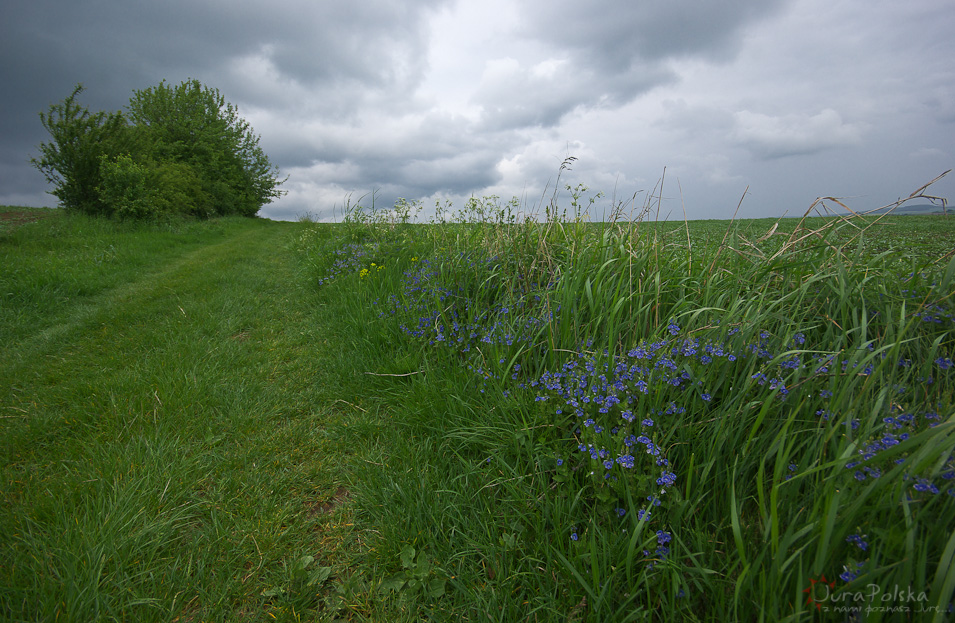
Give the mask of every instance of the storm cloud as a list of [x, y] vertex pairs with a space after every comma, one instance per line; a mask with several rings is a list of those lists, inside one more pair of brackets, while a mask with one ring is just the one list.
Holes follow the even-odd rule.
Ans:
[[[46, 137], [37, 113], [64, 98], [78, 82], [86, 86], [82, 101], [94, 110], [121, 110], [134, 90], [194, 78], [219, 89], [261, 136], [261, 145], [288, 178], [287, 195], [262, 209], [263, 216], [334, 218], [345, 201], [374, 196], [380, 207], [402, 197], [430, 203], [491, 194], [521, 197], [529, 209], [555, 182], [560, 165], [569, 155], [579, 158], [560, 180], [627, 198], [652, 189], [663, 175], [680, 185], [663, 191], [666, 203], [684, 204], [690, 218], [729, 218], [745, 188], [751, 188], [742, 212], [748, 217], [800, 212], [818, 195], [851, 196], [859, 210], [886, 204], [953, 166], [955, 138], [955, 17], [947, 0], [878, 1], [848, 0], [675, 0], [666, 3], [476, 0], [269, 1], [175, 0], [161, 3], [36, 1], [3, 1], [0, 78], [5, 87], [0, 118], [0, 203], [54, 206], [46, 181], [27, 161]], [[946, 178], [933, 191], [950, 196], [955, 182]]]

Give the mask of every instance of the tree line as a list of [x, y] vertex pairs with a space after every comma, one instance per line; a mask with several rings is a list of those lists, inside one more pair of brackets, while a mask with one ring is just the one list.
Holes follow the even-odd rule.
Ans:
[[40, 156], [29, 160], [55, 188], [51, 192], [64, 208], [92, 215], [123, 218], [153, 218], [163, 216], [190, 216], [202, 218], [230, 215], [255, 216], [262, 206], [285, 193], [278, 188], [284, 181], [259, 145], [259, 137], [218, 90], [203, 85], [197, 80], [187, 80], [174, 87], [163, 81], [157, 86], [134, 92], [125, 111], [91, 112], [77, 101], [84, 88], [78, 84], [67, 98], [40, 113], [41, 122], [52, 138], [39, 146]]

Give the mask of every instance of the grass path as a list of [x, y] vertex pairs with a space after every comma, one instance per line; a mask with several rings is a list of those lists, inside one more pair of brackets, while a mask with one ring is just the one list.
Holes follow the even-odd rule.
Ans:
[[298, 278], [288, 242], [296, 224], [260, 222], [233, 223], [216, 243], [184, 247], [133, 278], [85, 300], [64, 305], [54, 324], [30, 329], [2, 345], [0, 421], [0, 487], [5, 501], [0, 514], [0, 614], [4, 620], [277, 620], [315, 606], [320, 583], [306, 590], [294, 568], [303, 555], [315, 556], [312, 567], [334, 566], [348, 528], [336, 525], [345, 509], [329, 510], [331, 500], [343, 498], [341, 456], [354, 441], [333, 432], [348, 426], [334, 400], [344, 388], [335, 367], [345, 354], [321, 324], [321, 306]]

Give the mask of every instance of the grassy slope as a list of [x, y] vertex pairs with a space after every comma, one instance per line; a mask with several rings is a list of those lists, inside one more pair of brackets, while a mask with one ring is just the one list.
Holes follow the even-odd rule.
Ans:
[[342, 387], [335, 373], [342, 350], [322, 328], [321, 308], [299, 282], [286, 245], [295, 224], [240, 220], [149, 231], [57, 216], [0, 238], [4, 292], [0, 414], [0, 489], [5, 500], [0, 519], [0, 618], [15, 620], [170, 620], [180, 615], [185, 620], [273, 620], [316, 603], [294, 575], [294, 563], [307, 554], [318, 557], [308, 568], [334, 564], [335, 545], [346, 537], [336, 518], [343, 510], [324, 512], [342, 479], [340, 459], [355, 440], [336, 438], [335, 426], [348, 430], [329, 395]]
[[[374, 280], [354, 274], [322, 289], [297, 271], [302, 257], [289, 251], [310, 236], [328, 236], [316, 249], [334, 249], [344, 242], [342, 228], [242, 220], [146, 229], [56, 217], [9, 234], [0, 231], [0, 384], [1, 490], [7, 502], [0, 514], [0, 617], [18, 620], [277, 620], [339, 615], [360, 620], [413, 620], [421, 615], [483, 618], [493, 612], [500, 621], [537, 612], [543, 620], [591, 620], [578, 583], [547, 544], [565, 529], [554, 516], [580, 517], [577, 499], [557, 497], [544, 511], [529, 502], [552, 487], [548, 470], [519, 473], [514, 466], [534, 464], [542, 449], [524, 416], [546, 417], [544, 408], [522, 412], [484, 394], [470, 372], [426, 355], [427, 348], [393, 343], [393, 334], [377, 326], [372, 300], [387, 293], [385, 276], [411, 268], [415, 249], [405, 243], [396, 255], [366, 258], [387, 266]], [[412, 589], [406, 583], [394, 598], [375, 589], [385, 577], [399, 583], [418, 578], [438, 583]], [[728, 611], [736, 570], [709, 615]], [[691, 235], [721, 240], [724, 227], [692, 227]], [[769, 224], [741, 233], [751, 240], [764, 234]], [[716, 528], [728, 535], [729, 513]], [[674, 249], [686, 235], [675, 227]], [[425, 598], [447, 588], [444, 600]], [[350, 501], [324, 513], [334, 500]]]
[[[573, 222], [558, 223], [538, 245], [537, 228], [497, 226], [405, 228], [370, 222], [368, 227], [315, 226], [315, 268], [326, 279], [324, 300], [349, 299], [354, 333], [405, 365], [378, 371], [400, 375], [374, 389], [394, 405], [388, 456], [359, 475], [363, 508], [380, 532], [370, 538], [379, 558], [405, 577], [448, 578], [448, 598], [417, 600], [421, 613], [440, 618], [442, 603], [463, 620], [724, 620], [811, 620], [814, 611], [804, 592], [812, 579], [837, 577], [860, 556], [852, 538], [867, 534], [873, 541], [856, 584], [840, 579], [840, 596], [868, 583], [929, 588], [932, 598], [947, 608], [955, 575], [948, 567], [953, 549], [950, 494], [920, 496], [912, 507], [896, 504], [904, 474], [922, 460], [941, 466], [952, 442], [949, 374], [934, 359], [950, 355], [950, 289], [950, 248], [913, 247], [891, 227], [854, 240], [857, 222], [772, 260], [788, 236], [763, 238], [773, 222], [735, 224], [727, 249], [719, 249], [727, 223], [691, 224], [692, 255], [686, 248], [686, 231], [665, 225], [633, 243]], [[638, 398], [641, 412], [658, 413], [659, 442], [678, 473], [677, 483], [646, 525], [635, 518], [660, 471], [645, 464], [620, 492], [602, 485], [600, 462], [574, 451], [578, 441], [605, 444], [596, 431], [578, 430], [549, 405], [508, 379], [536, 379], [543, 362], [554, 372], [590, 336], [596, 351], [620, 338], [626, 346], [672, 338], [665, 323], [678, 319], [681, 334], [724, 344], [718, 323], [744, 331], [728, 347], [730, 352], [757, 354], [715, 365], [680, 355], [680, 364], [714, 400], [660, 382], [647, 398]], [[895, 408], [914, 412], [924, 431], [894, 451], [907, 453], [906, 464], [870, 485], [854, 481], [847, 464], [860, 446], [885, 433], [890, 399]], [[523, 322], [560, 305], [571, 321], [552, 323], [528, 342], [501, 338], [522, 333]], [[919, 320], [925, 287], [947, 314], [940, 325]], [[830, 355], [848, 368], [873, 364], [873, 371], [857, 374], [815, 370]], [[944, 282], [931, 275], [900, 283], [909, 272], [939, 259], [930, 270], [949, 270]], [[762, 375], [781, 376], [794, 393], [783, 403]], [[545, 284], [551, 266], [568, 267], [557, 286], [525, 289], [529, 282]], [[951, 234], [951, 221], [921, 221], [935, 240]], [[580, 394], [592, 404], [605, 392], [595, 375]], [[654, 548], [672, 536], [671, 554], [654, 567]], [[926, 410], [934, 407], [949, 422], [932, 429]], [[482, 263], [482, 249], [506, 259]], [[795, 338], [802, 329], [810, 340], [800, 348]], [[872, 258], [890, 248], [907, 252]], [[578, 370], [592, 360], [578, 354]], [[903, 353], [913, 365], [896, 366]], [[422, 596], [422, 586], [401, 593]], [[796, 372], [785, 371], [796, 355]]]

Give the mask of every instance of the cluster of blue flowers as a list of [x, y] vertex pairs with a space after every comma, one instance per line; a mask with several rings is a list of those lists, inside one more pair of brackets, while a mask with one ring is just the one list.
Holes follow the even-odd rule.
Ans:
[[[918, 283], [928, 275], [912, 273], [902, 279], [902, 283], [912, 284], [914, 287], [902, 289], [901, 294], [915, 303], [916, 309], [914, 316], [923, 322], [938, 325], [949, 323], [955, 323], [955, 309], [943, 306], [938, 302], [925, 299], [924, 287], [919, 287]], [[924, 284], [933, 289], [939, 287], [936, 282]]]
[[[653, 559], [649, 561], [648, 566], [651, 570], [658, 562], [665, 560], [670, 552], [669, 544], [672, 539], [672, 535], [668, 532], [661, 530], [657, 530], [655, 534], [657, 541], [657, 548], [652, 554]], [[650, 558], [652, 553], [648, 550], [643, 550], [644, 557]]]
[[[666, 445], [674, 432], [667, 424], [690, 408], [703, 417], [735, 393], [751, 391], [791, 405], [804, 398], [824, 405], [816, 413], [821, 424], [839, 422], [845, 434], [854, 434], [861, 424], [859, 419], [832, 412], [825, 404], [844, 376], [872, 375], [887, 356], [870, 341], [852, 353], [813, 352], [802, 332], [782, 337], [763, 330], [750, 340], [743, 340], [739, 327], [685, 335], [676, 319], [670, 319], [659, 339], [641, 342], [621, 354], [596, 351], [590, 342], [563, 356], [562, 366], [528, 378], [517, 356], [559, 358], [540, 344], [541, 329], [561, 321], [560, 310], [546, 304], [554, 284], [525, 283], [518, 278], [505, 285], [500, 277], [509, 270], [502, 258], [460, 254], [419, 260], [403, 275], [401, 291], [377, 302], [379, 318], [393, 317], [403, 334], [447, 353], [478, 375], [484, 384], [493, 378], [505, 395], [533, 396], [535, 403], [552, 403], [556, 423], [565, 428], [575, 445], [555, 457], [558, 470], [588, 488], [590, 497], [609, 492], [616, 500], [615, 513], [622, 518], [628, 512], [621, 499], [646, 500], [635, 510], [637, 521], [653, 521], [661, 500], [679, 481], [679, 466], [670, 465]], [[940, 420], [936, 412], [909, 412], [901, 407], [913, 388], [896, 386], [892, 410], [859, 444], [858, 456], [845, 466], [859, 484], [880, 477], [905, 458], [904, 454], [883, 461], [884, 453]], [[934, 495], [944, 490], [955, 496], [955, 457], [949, 456], [942, 469], [931, 473], [905, 474], [914, 495]], [[346, 272], [359, 272], [369, 253], [380, 252], [377, 246], [347, 245], [340, 250], [323, 284]], [[714, 375], [705, 372], [711, 366], [740, 366], [749, 371], [736, 387], [705, 385]], [[924, 387], [953, 372], [951, 353], [938, 353], [930, 374], [910, 380]], [[955, 321], [955, 314], [937, 305], [921, 305], [915, 315], [927, 322]], [[657, 530], [656, 561], [669, 555], [670, 531]], [[849, 540], [863, 550], [869, 545], [856, 535]], [[799, 467], [792, 462], [785, 479], [793, 479]], [[861, 566], [845, 570], [844, 579], [860, 572]], [[897, 364], [908, 369], [913, 362], [903, 358]], [[580, 534], [574, 527], [570, 539], [577, 540]]]
[[552, 313], [526, 313], [531, 309], [538, 309], [542, 299], [537, 284], [520, 285], [517, 291], [507, 292], [507, 303], [483, 300], [482, 293], [469, 292], [459, 283], [449, 283], [445, 272], [450, 264], [470, 273], [487, 277], [500, 265], [500, 258], [461, 255], [420, 260], [415, 267], [404, 272], [401, 292], [389, 296], [385, 302], [378, 301], [380, 317], [398, 317], [400, 330], [411, 337], [425, 341], [430, 345], [442, 346], [460, 353], [468, 353], [473, 348], [482, 344], [510, 346], [529, 343], [535, 334], [554, 317]]
[[915, 315], [924, 322], [929, 322], [937, 324], [944, 324], [946, 320], [950, 322], [955, 322], [955, 314], [950, 309], [934, 304], [923, 306]]
[[[573, 415], [579, 470], [594, 477], [594, 488], [612, 488], [630, 472], [635, 476], [630, 480], [656, 483], [649, 496], [658, 506], [667, 489], [675, 485], [678, 479], [665, 455], [666, 424], [671, 416], [685, 412], [690, 405], [703, 416], [714, 398], [694, 375], [703, 367], [722, 363], [746, 365], [748, 358], [776, 362], [750, 377], [756, 386], [770, 389], [780, 401], [788, 398], [787, 378], [800, 372], [818, 382], [805, 385], [804, 392], [812, 393], [812, 387], [830, 386], [830, 381], [850, 372], [859, 375], [873, 374], [872, 364], [830, 355], [774, 357], [771, 334], [762, 331], [755, 342], [744, 345], [680, 338], [680, 327], [672, 320], [667, 327], [668, 338], [640, 344], [621, 356], [592, 353], [588, 344], [570, 357], [558, 372], [545, 372], [539, 379], [528, 384], [537, 390], [536, 401], [557, 400], [558, 406], [553, 410], [559, 421], [565, 414]], [[931, 427], [940, 419], [936, 413], [925, 413], [918, 417], [908, 412], [884, 418], [886, 429], [861, 446], [858, 458], [847, 465], [858, 481], [881, 477], [884, 467], [876, 460], [879, 453], [906, 440], [920, 428]], [[949, 457], [945, 469], [935, 475], [906, 475], [915, 491], [933, 494], [940, 492], [936, 482], [955, 479], [955, 457]], [[797, 332], [786, 346], [790, 349], [802, 347], [807, 339]], [[638, 520], [651, 520], [650, 507], [638, 509]], [[831, 399], [832, 390], [817, 389], [816, 399]], [[860, 420], [853, 418], [845, 422], [849, 430], [859, 429]], [[792, 462], [785, 479], [791, 479], [799, 467]], [[572, 472], [574, 465], [560, 458], [560, 466]], [[655, 480], [636, 479], [638, 474], [653, 473]], [[816, 412], [826, 422], [832, 414], [823, 409]], [[944, 357], [935, 362], [941, 370], [946, 370]], [[904, 462], [904, 456], [893, 459], [896, 464]]]
[[[905, 453], [890, 460], [882, 459], [885, 451], [906, 441], [921, 430], [937, 426], [941, 418], [935, 411], [918, 414], [903, 412], [901, 406], [895, 404], [892, 408], [894, 415], [883, 417], [881, 431], [866, 440], [857, 451], [858, 458], [847, 463], [845, 468], [852, 471], [855, 480], [862, 482], [879, 478], [893, 465], [899, 465], [905, 462]], [[911, 489], [919, 493], [940, 494], [940, 483], [948, 495], [955, 497], [955, 486], [946, 486], [946, 483], [955, 484], [955, 456], [949, 456], [940, 469], [935, 469], [931, 472], [902, 474], [903, 480], [911, 482]]]
[[[852, 560], [850, 560], [848, 564], [843, 566], [843, 571], [839, 577], [846, 582], [850, 582], [858, 577], [864, 570], [867, 560], [854, 561], [854, 555]], [[864, 540], [866, 535], [852, 534], [845, 539], [847, 543], [853, 544], [862, 552], [868, 551], [868, 542]]]
[[343, 275], [360, 272], [366, 265], [369, 257], [379, 253], [380, 249], [379, 243], [350, 243], [342, 246], [334, 251], [334, 259], [325, 276], [318, 278], [318, 286], [327, 285]]

